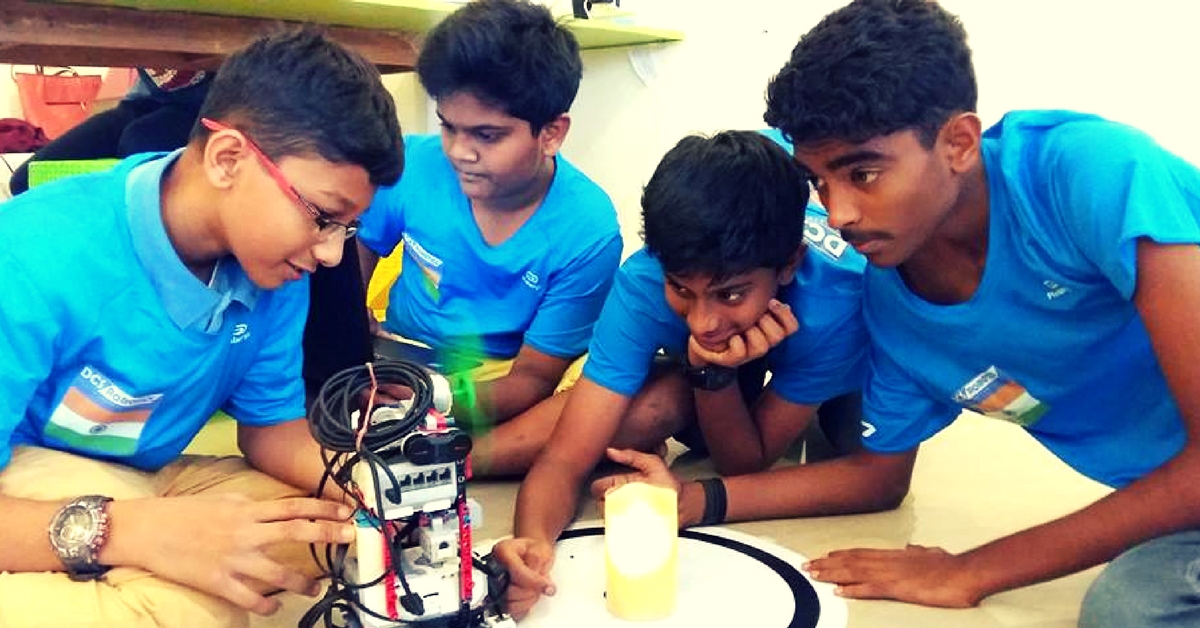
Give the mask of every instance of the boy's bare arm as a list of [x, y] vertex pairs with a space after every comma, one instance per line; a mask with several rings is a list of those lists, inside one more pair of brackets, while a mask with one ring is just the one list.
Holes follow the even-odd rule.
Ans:
[[991, 594], [1069, 574], [1107, 561], [1137, 544], [1181, 530], [1200, 528], [1200, 452], [1200, 366], [1196, 363], [1193, 348], [1200, 343], [1200, 331], [1195, 324], [1195, 313], [1200, 310], [1200, 249], [1193, 245], [1162, 245], [1141, 241], [1138, 246], [1137, 288], [1134, 299], [1185, 423], [1188, 439], [1181, 452], [1157, 470], [1081, 510], [1054, 521], [1003, 538], [957, 556], [936, 548], [913, 547], [903, 550], [851, 550], [812, 562], [817, 579], [839, 583], [843, 594], [850, 597], [894, 599], [935, 606], [970, 607]]
[[562, 414], [545, 448], [522, 483], [517, 500], [513, 535], [553, 542], [574, 516], [580, 488], [588, 474], [601, 459], [606, 448], [612, 441], [630, 402], [628, 398], [598, 385], [583, 377], [570, 392]]
[[917, 449], [906, 452], [885, 454], [862, 451], [819, 463], [800, 465], [759, 473], [726, 478], [727, 507], [726, 521], [737, 521], [792, 517], [825, 516], [882, 511], [898, 507], [908, 492]]
[[509, 372], [504, 376], [495, 380], [475, 383], [475, 407], [470, 411], [492, 422], [502, 422], [524, 412], [553, 394], [565, 371], [570, 366], [571, 360], [547, 355], [528, 345], [523, 345], [515, 359]]
[[716, 471], [722, 475], [738, 475], [765, 470], [782, 456], [808, 425], [816, 413], [816, 406], [794, 404], [782, 399], [768, 387], [752, 409], [746, 407], [738, 387], [734, 385], [719, 391], [695, 391], [697, 420], [709, 449]]
[[[279, 480], [302, 489], [311, 494], [315, 494], [324, 470], [320, 447], [312, 436], [306, 419], [302, 418], [272, 426], [256, 427], [239, 424], [237, 432], [238, 444], [248, 463], [255, 468]], [[342, 496], [334, 484], [328, 483], [324, 497], [340, 501]]]
[[[314, 585], [307, 577], [271, 560], [262, 550], [269, 545], [282, 542], [310, 543], [349, 542], [354, 536], [353, 526], [343, 522], [349, 515], [349, 508], [332, 502], [303, 498], [256, 502], [234, 495], [216, 495], [120, 500], [108, 504], [110, 533], [97, 555], [100, 565], [140, 567], [158, 576], [228, 600], [260, 615], [275, 611], [280, 602], [248, 587], [246, 579], [256, 579], [275, 587], [311, 595]], [[48, 527], [55, 513], [67, 502], [37, 501], [0, 496], [0, 508], [5, 514], [5, 543], [0, 544], [0, 570], [12, 572], [64, 571], [63, 566], [49, 545]]]
[[600, 458], [606, 446], [611, 442], [630, 403], [629, 399], [582, 378], [569, 393], [567, 403], [545, 448], [522, 483], [517, 500], [514, 525], [514, 538], [502, 541], [495, 546], [494, 553], [511, 574], [512, 582], [506, 596], [512, 613], [519, 618], [544, 594], [553, 594], [555, 588], [548, 575], [553, 563], [553, 544], [575, 514], [581, 484]]
[[[860, 451], [834, 460], [724, 478], [727, 501], [725, 521], [740, 521], [874, 512], [898, 507], [908, 492], [917, 449], [909, 452], [882, 454]], [[599, 479], [592, 487], [593, 496], [600, 498], [609, 489], [631, 481], [639, 481], [679, 488], [680, 527], [699, 524], [705, 509], [706, 493], [697, 482], [682, 482], [670, 473], [663, 461], [655, 456], [627, 450], [611, 452], [610, 456], [639, 470], [633, 473]]]
[[0, 571], [19, 572], [44, 571], [63, 571], [63, 566], [51, 548], [48, 536], [48, 527], [54, 515], [69, 499], [65, 499], [56, 502], [21, 499], [0, 495], [0, 512], [4, 512], [5, 542], [0, 544]]
[[[695, 390], [695, 409], [698, 422], [718, 472], [723, 475], [735, 475], [760, 471], [774, 463], [806, 427], [815, 413], [816, 407], [795, 404], [785, 401], [768, 388], [753, 407], [747, 406], [737, 385], [732, 384], [722, 389], [713, 391]], [[707, 351], [693, 336], [688, 339], [688, 360], [694, 366], [704, 363], [736, 368], [754, 360], [763, 359], [769, 351], [798, 330], [799, 324], [790, 306], [772, 298], [767, 311], [763, 313], [755, 325], [731, 339], [727, 348], [719, 352]]]

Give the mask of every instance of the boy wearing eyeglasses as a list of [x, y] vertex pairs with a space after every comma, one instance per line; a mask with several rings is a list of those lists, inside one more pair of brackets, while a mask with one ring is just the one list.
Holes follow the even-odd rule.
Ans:
[[[365, 59], [308, 29], [267, 35], [230, 56], [214, 81], [187, 146], [172, 153], [135, 155], [106, 172], [65, 179], [30, 190], [0, 207], [0, 272], [5, 278], [0, 303], [0, 504], [5, 520], [5, 541], [0, 547], [0, 622], [7, 626], [243, 626], [249, 612], [269, 614], [280, 604], [263, 593], [281, 589], [312, 595], [316, 570], [305, 548], [309, 542], [343, 542], [354, 538], [346, 507], [337, 501], [310, 498], [324, 467], [305, 423], [300, 345], [308, 302], [308, 275], [319, 267], [338, 264], [346, 238], [378, 186], [396, 182], [402, 168], [402, 142], [393, 101]], [[180, 456], [186, 446], [217, 409], [236, 418], [242, 459]]]
[[551, 398], [571, 363], [585, 353], [592, 329], [621, 257], [622, 245], [615, 210], [607, 194], [558, 153], [572, 122], [567, 112], [576, 95], [583, 69], [576, 40], [544, 7], [524, 0], [478, 0], [465, 5], [441, 22], [425, 39], [416, 69], [422, 84], [435, 101], [442, 134], [406, 137], [406, 174], [398, 185], [381, 188], [365, 217], [359, 239], [363, 276], [370, 279], [379, 258], [403, 246], [402, 270], [391, 289], [382, 332], [425, 343], [437, 352], [481, 357], [485, 365], [466, 376], [475, 383], [472, 397], [461, 393], [455, 400], [454, 417], [482, 422], [491, 431], [477, 430], [473, 463], [476, 476], [524, 473], [551, 431], [562, 405], [561, 396]]

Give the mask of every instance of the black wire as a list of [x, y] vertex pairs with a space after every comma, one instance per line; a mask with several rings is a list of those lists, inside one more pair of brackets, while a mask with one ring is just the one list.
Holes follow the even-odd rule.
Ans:
[[[326, 381], [318, 393], [309, 417], [309, 428], [317, 442], [327, 449], [338, 452], [355, 452], [359, 450], [357, 439], [358, 425], [353, 425], [352, 413], [359, 411], [364, 399], [364, 392], [369, 394], [373, 385], [370, 369], [364, 365], [349, 368], [335, 374]], [[382, 360], [372, 365], [376, 384], [397, 384], [410, 388], [413, 393], [412, 403], [402, 420], [382, 422], [370, 425], [363, 439], [362, 450], [379, 453], [395, 445], [426, 417], [433, 404], [433, 384], [429, 374], [423, 367], [415, 363], [401, 360]], [[370, 417], [359, 416], [359, 421], [370, 421]]]
[[[391, 486], [398, 487], [399, 483], [387, 462], [379, 453], [397, 447], [404, 437], [416, 428], [433, 407], [433, 382], [423, 366], [403, 360], [384, 360], [373, 364], [353, 367], [336, 373], [325, 382], [318, 393], [309, 416], [309, 427], [314, 439], [321, 445], [325, 472], [320, 480], [318, 495], [331, 481], [353, 498], [360, 513], [376, 513], [370, 522], [389, 544], [392, 573], [396, 574], [405, 593], [402, 601], [406, 609], [413, 612], [406, 600], [421, 599], [412, 593], [402, 568], [401, 539], [410, 534], [416, 522], [415, 513], [400, 531], [388, 530], [384, 514], [383, 493], [378, 470], [382, 469]], [[298, 625], [302, 628], [312, 627], [322, 618], [328, 627], [335, 627], [335, 612], [350, 618], [356, 610], [388, 622], [393, 620], [361, 605], [356, 594], [358, 590], [377, 585], [384, 580], [386, 573], [368, 583], [353, 584], [346, 579], [345, 562], [348, 544], [325, 546], [325, 568], [330, 576], [330, 584], [324, 597], [305, 613]], [[410, 407], [401, 420], [368, 423], [360, 445], [358, 435], [364, 422], [372, 417], [362, 415], [362, 408], [371, 391], [388, 384], [396, 384], [409, 388], [413, 394]], [[369, 505], [360, 500], [361, 493], [351, 477], [354, 466], [365, 462], [370, 470], [375, 504]], [[313, 558], [320, 564], [315, 547], [310, 547]]]

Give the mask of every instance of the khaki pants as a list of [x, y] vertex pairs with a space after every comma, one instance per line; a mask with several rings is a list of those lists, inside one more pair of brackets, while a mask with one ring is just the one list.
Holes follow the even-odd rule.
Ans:
[[[515, 362], [515, 358], [504, 359], [479, 357], [479, 365], [460, 373], [457, 377], [464, 377], [475, 382], [487, 382], [499, 379], [507, 375]], [[583, 368], [587, 359], [587, 352], [570, 363], [561, 377], [554, 394], [560, 393], [572, 388], [581, 376]], [[380, 331], [379, 335], [395, 341], [414, 345], [426, 349], [430, 348], [427, 344], [385, 331]]]
[[[470, 377], [476, 381], [484, 382], [498, 379], [508, 374], [512, 367], [514, 360], [483, 359], [481, 365], [469, 371]], [[570, 389], [578, 380], [582, 373], [582, 369], [586, 361], [587, 353], [572, 362], [564, 372], [554, 394]]]
[[[189, 628], [248, 627], [249, 614], [224, 600], [160, 578], [138, 568], [116, 567], [97, 582], [74, 583], [62, 572], [28, 573], [0, 573], [0, 628], [112, 628], [172, 627]], [[0, 494], [27, 499], [55, 500], [88, 494], [102, 494], [118, 499], [177, 496], [207, 493], [238, 493], [259, 501], [304, 495], [303, 491], [254, 470], [238, 457], [185, 456], [157, 472], [146, 472], [119, 465], [47, 449], [27, 447], [15, 449], [11, 463], [0, 474]], [[275, 547], [272, 556], [315, 577], [321, 572], [309, 554], [307, 544]]]

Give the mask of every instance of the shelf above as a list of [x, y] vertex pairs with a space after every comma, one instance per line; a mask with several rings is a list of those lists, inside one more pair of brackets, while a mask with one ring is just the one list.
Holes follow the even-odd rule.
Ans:
[[[289, 0], [285, 2], [256, 0], [50, 0], [35, 1], [29, 5], [43, 4], [67, 6], [84, 5], [114, 9], [133, 9], [150, 14], [166, 12], [260, 20], [278, 20], [310, 22], [356, 29], [404, 32], [419, 42], [421, 35], [464, 3], [438, 0]], [[565, 17], [564, 21], [584, 49], [620, 47], [682, 40], [683, 34], [677, 31], [599, 19], [587, 20]]]

